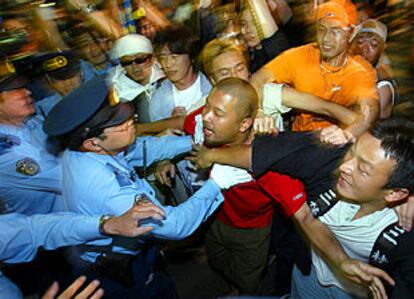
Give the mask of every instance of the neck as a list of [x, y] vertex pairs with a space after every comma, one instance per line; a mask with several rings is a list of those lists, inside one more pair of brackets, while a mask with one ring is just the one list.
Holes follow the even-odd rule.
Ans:
[[2, 124], [14, 126], [18, 127], [22, 126], [26, 119], [27, 119], [26, 117], [22, 118], [9, 118], [4, 116], [0, 116], [0, 124]]
[[347, 62], [348, 58], [348, 54], [347, 51], [344, 51], [344, 52], [340, 54], [335, 57], [331, 58], [322, 58], [322, 63], [325, 63], [332, 67], [339, 68], [344, 67]]
[[354, 218], [355, 219], [361, 218], [365, 216], [375, 212], [381, 210], [386, 207], [386, 203], [383, 201], [374, 200], [371, 202], [365, 203], [360, 205], [361, 207], [357, 213]]
[[246, 132], [237, 136], [235, 140], [231, 142], [228, 143], [227, 146], [235, 146], [245, 144], [250, 144], [253, 136], [252, 135], [250, 130]]
[[175, 87], [179, 90], [184, 90], [190, 87], [196, 81], [197, 77], [197, 73], [195, 73], [191, 67], [189, 71], [186, 76], [182, 79], [176, 82], [174, 82]]

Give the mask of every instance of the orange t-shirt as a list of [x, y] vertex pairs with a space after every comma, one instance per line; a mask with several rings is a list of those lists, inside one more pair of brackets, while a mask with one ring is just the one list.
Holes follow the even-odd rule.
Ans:
[[[376, 84], [376, 74], [374, 68], [360, 56], [349, 56], [347, 61], [344, 67], [337, 69], [328, 68], [325, 63], [322, 67], [320, 60], [320, 51], [315, 43], [311, 43], [306, 45], [291, 49], [286, 51], [268, 63], [264, 67], [269, 70], [275, 75], [277, 83], [284, 83], [288, 84], [301, 92], [305, 92], [319, 97], [327, 101], [333, 102], [352, 109], [353, 106], [363, 99], [372, 98], [378, 99]], [[292, 129], [295, 131], [312, 131], [332, 125], [332, 123], [318, 115], [305, 113], [301, 113], [295, 118]]]

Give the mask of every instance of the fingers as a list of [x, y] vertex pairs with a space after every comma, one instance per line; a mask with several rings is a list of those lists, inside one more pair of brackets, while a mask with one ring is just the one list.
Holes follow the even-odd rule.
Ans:
[[379, 298], [384, 298], [384, 299], [388, 298], [387, 295], [385, 288], [383, 284], [379, 278], [375, 277], [374, 277], [373, 281], [371, 284], [372, 288], [374, 291], [378, 299]]
[[265, 116], [261, 116], [263, 117], [257, 117], [254, 121], [253, 128], [256, 135], [260, 135], [273, 134], [277, 133], [277, 130], [275, 126], [275, 120], [271, 117]]
[[101, 298], [103, 295], [103, 290], [101, 289], [96, 290], [100, 284], [101, 283], [97, 280], [94, 280], [86, 286], [83, 291], [76, 296], [75, 299], [79, 299], [96, 298]]
[[59, 285], [56, 281], [54, 282], [53, 282], [51, 286], [47, 289], [46, 293], [42, 296], [42, 299], [54, 299], [57, 294], [59, 290]]
[[372, 276], [380, 278], [385, 281], [392, 286], [396, 285], [395, 284], [395, 281], [384, 271], [380, 269], [367, 264], [361, 262], [360, 265], [361, 268]]
[[148, 218], [152, 218], [160, 220], [164, 219], [165, 215], [165, 211], [161, 208], [153, 204], [149, 203], [141, 205], [137, 206], [136, 205], [133, 209], [135, 213], [134, 215], [136, 219], [136, 220], [140, 220]]
[[81, 287], [85, 282], [86, 281], [86, 277], [84, 276], [80, 276], [57, 298], [60, 299], [67, 299], [72, 298], [72, 297]]

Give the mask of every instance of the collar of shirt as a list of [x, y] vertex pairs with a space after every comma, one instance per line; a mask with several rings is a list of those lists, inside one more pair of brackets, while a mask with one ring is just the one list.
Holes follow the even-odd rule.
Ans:
[[157, 82], [166, 76], [164, 74], [156, 63], [153, 66], [149, 83], [144, 86], [138, 83], [127, 76], [124, 68], [120, 65], [116, 66], [112, 75], [111, 82], [114, 86], [120, 98], [121, 102], [128, 102], [133, 100], [139, 95], [145, 91], [149, 97], [155, 89], [156, 82]]

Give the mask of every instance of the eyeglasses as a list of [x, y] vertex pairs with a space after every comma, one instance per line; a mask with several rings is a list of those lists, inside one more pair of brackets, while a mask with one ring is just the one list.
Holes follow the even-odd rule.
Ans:
[[176, 63], [180, 57], [181, 57], [186, 54], [162, 54], [157, 56], [158, 61], [162, 64], [166, 63], [169, 59], [170, 61], [171, 59], [172, 63]]
[[134, 64], [142, 64], [148, 62], [152, 57], [152, 55], [145, 55], [147, 56], [139, 57], [138, 57], [130, 61], [120, 61], [120, 64], [124, 67]]

